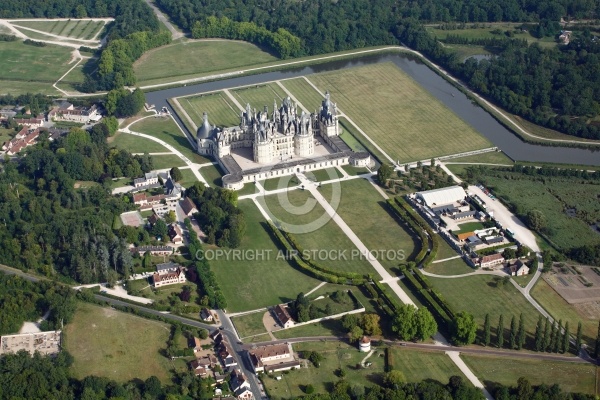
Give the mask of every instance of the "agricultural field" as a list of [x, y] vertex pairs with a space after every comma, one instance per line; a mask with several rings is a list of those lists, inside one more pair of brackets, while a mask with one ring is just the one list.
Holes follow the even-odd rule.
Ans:
[[46, 36], [49, 41], [54, 39], [53, 35], [75, 39], [86, 40], [93, 40], [96, 35], [99, 34], [104, 27], [105, 23], [103, 21], [81, 20], [74, 19], [66, 21], [16, 21], [12, 24], [21, 27], [30, 28], [30, 29], [20, 29], [24, 34], [29, 36], [36, 31], [29, 30], [32, 29], [51, 34]]
[[[543, 279], [539, 279], [533, 288], [531, 292], [532, 297], [555, 319], [569, 322], [571, 331], [575, 332], [579, 322], [582, 322], [583, 342], [588, 344], [593, 350], [598, 331], [598, 316], [595, 302], [572, 305], [568, 303]], [[585, 306], [590, 306], [590, 310]]]
[[[248, 104], [250, 104], [251, 108], [261, 112], [264, 110], [264, 106], [268, 106], [269, 113], [273, 113], [273, 105], [276, 100], [278, 108], [280, 106], [282, 101], [288, 95], [275, 83], [269, 83], [264, 85], [250, 86], [229, 91], [244, 108]], [[301, 112], [300, 108], [297, 112]]]
[[71, 59], [71, 48], [50, 45], [43, 47], [27, 45], [20, 41], [14, 42], [0, 42], [0, 58], [3, 66], [0, 70], [0, 95], [9, 93], [15, 95], [28, 92], [36, 93], [57, 94], [58, 92], [52, 87], [53, 83], [72, 67], [69, 63]]
[[347, 115], [373, 140], [386, 151], [390, 157], [403, 163], [488, 147], [490, 142], [456, 115], [402, 71], [391, 63], [381, 64], [313, 75], [307, 78], [318, 87], [321, 92], [330, 91], [332, 100]]
[[[278, 221], [285, 230], [303, 229], [306, 233], [292, 233], [295, 239], [309, 257], [324, 267], [343, 272], [354, 272], [362, 274], [372, 274], [377, 277], [376, 272], [367, 260], [359, 257], [353, 257], [352, 252], [357, 252], [356, 247], [335, 222], [328, 216], [323, 208], [316, 201], [308, 191], [295, 190], [284, 193], [267, 196], [258, 199], [264, 209], [271, 215], [274, 221]], [[316, 224], [323, 218], [324, 226], [312, 228], [312, 224]]]
[[[395, 274], [398, 265], [409, 260], [418, 252], [420, 244], [394, 217], [389, 211], [383, 198], [366, 179], [356, 179], [341, 182], [341, 197], [339, 206], [336, 211], [365, 245], [376, 257], [387, 270]], [[320, 190], [327, 200], [332, 198], [332, 185], [323, 185]]]
[[[188, 79], [209, 75], [213, 73], [220, 73], [245, 67], [276, 61], [277, 58], [250, 43], [238, 41], [220, 40], [201, 41], [191, 40], [185, 40], [180, 42], [158, 48], [145, 53], [139, 60], [134, 63], [134, 71], [140, 86], [169, 82], [177, 80]], [[173, 68], [173, 60], [181, 59], [183, 53], [187, 62], [177, 64], [177, 68]]]
[[[497, 38], [498, 39], [507, 38], [506, 31], [511, 31], [513, 39], [525, 39], [530, 44], [536, 43], [543, 47], [556, 47], [557, 43], [553, 37], [545, 37], [540, 39], [532, 35], [531, 32], [521, 32], [515, 24], [497, 24], [484, 27], [462, 29], [446, 30], [433, 28], [431, 27], [427, 29], [430, 33], [442, 41], [449, 35], [458, 36], [469, 39]], [[502, 32], [494, 32], [499, 29]]]
[[[215, 257], [210, 262], [212, 270], [216, 276], [228, 303], [227, 312], [233, 312], [246, 311], [290, 301], [295, 298], [299, 292], [308, 292], [321, 282], [296, 270], [281, 258], [277, 259], [278, 249], [269, 234], [264, 224], [264, 219], [257, 208], [251, 200], [241, 200], [238, 205], [244, 213], [246, 220], [246, 233], [239, 248], [244, 256], [240, 258]], [[257, 259], [249, 259], [255, 255]]]
[[[504, 314], [504, 324], [506, 330], [513, 315], [518, 320], [520, 313], [524, 314], [525, 328], [531, 338], [538, 320], [539, 313], [511, 283], [504, 285], [497, 282], [498, 277], [487, 275], [475, 275], [461, 278], [450, 279], [426, 277], [433, 286], [456, 312], [466, 311], [474, 315], [476, 321], [482, 329], [485, 316], [489, 312], [493, 327], [497, 326], [499, 315]], [[492, 336], [492, 340], [495, 340], [495, 331]]]
[[197, 127], [201, 126], [204, 112], [208, 112], [208, 119], [211, 125], [215, 125], [221, 127], [228, 127], [240, 124], [240, 112], [235, 104], [222, 92], [216, 92], [214, 93], [189, 97], [183, 97], [176, 99]]
[[197, 154], [185, 135], [171, 118], [146, 118], [138, 122], [137, 122], [129, 128], [133, 131], [148, 134], [164, 141], [172, 146], [194, 163], [205, 163], [211, 161]]
[[168, 152], [168, 149], [159, 143], [152, 140], [122, 132], [116, 132], [114, 136], [109, 138], [108, 141], [109, 145], [135, 153], [149, 153]]
[[546, 227], [547, 236], [558, 246], [565, 249], [587, 245], [594, 245], [600, 243], [600, 236], [592, 231], [590, 225], [600, 220], [600, 205], [598, 198], [600, 187], [597, 183], [582, 183], [582, 179], [574, 178], [559, 178], [529, 177], [521, 174], [513, 173], [503, 173], [501, 177], [488, 175], [484, 178], [486, 186], [493, 190], [496, 196], [515, 206], [517, 214], [525, 214], [530, 210], [539, 210], [544, 214], [546, 221]]
[[107, 378], [120, 382], [124, 382], [134, 379], [145, 379], [153, 375], [157, 376], [164, 384], [170, 383], [170, 370], [171, 366], [168, 360], [160, 354], [161, 349], [165, 348], [170, 332], [170, 326], [160, 322], [147, 320], [137, 316], [117, 311], [111, 308], [98, 306], [86, 303], [79, 303], [73, 321], [64, 327], [65, 335], [64, 348], [75, 358], [70, 370], [74, 378], [79, 379], [93, 375]]
[[554, 384], [559, 384], [563, 390], [576, 393], [595, 394], [596, 376], [596, 368], [593, 364], [581, 363], [571, 363], [555, 361], [542, 361], [519, 359], [512, 359], [508, 357], [488, 357], [476, 355], [462, 355], [461, 357], [474, 373], [482, 382], [488, 390], [492, 390], [500, 384], [508, 386], [516, 387], [519, 377], [526, 377], [532, 385], [546, 384], [550, 386]]

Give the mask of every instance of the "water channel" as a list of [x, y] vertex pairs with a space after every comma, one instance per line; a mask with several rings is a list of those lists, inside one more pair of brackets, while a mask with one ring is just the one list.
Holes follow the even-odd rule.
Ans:
[[[308, 75], [321, 72], [332, 71], [384, 62], [392, 62], [416, 81], [434, 96], [514, 160], [589, 165], [600, 165], [600, 145], [597, 151], [575, 148], [542, 146], [523, 142], [480, 107], [474, 104], [461, 92], [425, 65], [416, 57], [406, 54], [393, 53], [362, 56], [354, 59], [338, 60], [315, 65], [253, 75], [243, 76], [216, 81], [160, 90], [146, 93], [147, 102], [155, 105], [159, 109], [165, 106], [170, 108], [166, 100], [170, 98], [246, 85], [259, 84], [271, 81]], [[185, 129], [181, 121], [177, 118], [181, 126]]]

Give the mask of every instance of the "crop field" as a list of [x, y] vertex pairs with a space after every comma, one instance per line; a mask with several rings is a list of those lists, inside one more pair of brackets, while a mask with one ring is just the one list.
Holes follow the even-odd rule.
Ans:
[[164, 141], [172, 146], [194, 163], [205, 163], [211, 161], [197, 154], [191, 144], [171, 118], [147, 118], [138, 122], [137, 122], [129, 128], [133, 131], [138, 132], [153, 136]]
[[576, 393], [595, 394], [596, 374], [596, 367], [591, 364], [561, 362], [557, 361], [541, 361], [521, 359], [512, 359], [508, 357], [487, 357], [476, 355], [462, 355], [461, 357], [474, 373], [482, 382], [488, 390], [492, 390], [500, 384], [513, 387], [517, 387], [517, 380], [521, 377], [526, 377], [532, 385], [546, 384], [550, 386], [554, 384], [559, 384], [563, 390]]
[[[538, 320], [539, 313], [512, 284], [501, 285], [497, 284], [494, 276], [486, 275], [476, 275], [460, 278], [450, 279], [427, 277], [429, 281], [456, 312], [466, 311], [474, 315], [476, 321], [482, 329], [485, 316], [489, 312], [493, 327], [497, 326], [499, 315], [504, 314], [504, 325], [507, 330], [513, 315], [518, 321], [520, 313], [523, 313], [526, 331], [532, 336]], [[495, 341], [495, 331], [493, 329], [492, 340]]]
[[183, 97], [177, 99], [182, 108], [186, 111], [194, 123], [198, 126], [202, 125], [204, 111], [208, 113], [208, 119], [211, 125], [215, 125], [221, 127], [227, 127], [234, 126], [240, 123], [240, 111], [236, 105], [222, 92], [214, 93], [191, 97]]
[[[520, 174], [507, 173], [505, 178], [485, 176], [486, 183], [494, 192], [497, 197], [504, 199], [516, 206], [520, 213], [524, 214], [528, 211], [536, 209], [542, 212], [546, 219], [548, 237], [561, 248], [578, 247], [584, 245], [594, 245], [600, 243], [600, 236], [592, 231], [590, 225], [600, 220], [600, 204], [598, 196], [600, 192], [600, 185], [593, 183], [586, 184], [576, 178], [569, 179], [555, 178], [536, 180]], [[570, 212], [571, 216], [566, 213]]]
[[[385, 268], [393, 273], [399, 264], [406, 262], [417, 252], [420, 245], [394, 217], [388, 210], [383, 198], [367, 180], [361, 179], [341, 182], [341, 200], [337, 212], [363, 243], [376, 257]], [[323, 185], [320, 190], [327, 199], [332, 199], [332, 185]]]
[[49, 45], [44, 47], [39, 47], [27, 45], [20, 41], [13, 42], [0, 42], [0, 60], [2, 60], [2, 68], [0, 68], [0, 94], [10, 93], [14, 95], [29, 92], [37, 93], [41, 90], [45, 93], [58, 93], [51, 85], [70, 68], [69, 62], [71, 58], [71, 49], [65, 47]]
[[[14, 23], [15, 25], [49, 33], [53, 35], [61, 36], [76, 39], [91, 40], [102, 30], [105, 25], [103, 21], [79, 20], [74, 19], [67, 21], [18, 21]], [[32, 31], [23, 28], [22, 32], [29, 36]], [[49, 40], [52, 37], [48, 36]]]
[[[378, 275], [367, 260], [352, 255], [352, 251], [357, 252], [356, 247], [335, 222], [329, 218], [323, 208], [316, 201], [308, 191], [295, 190], [284, 193], [259, 198], [260, 203], [267, 212], [273, 215], [273, 219], [279, 222], [284, 229], [302, 229], [306, 229], [306, 233], [294, 233], [293, 235], [299, 244], [312, 260], [323, 266], [338, 271]], [[322, 217], [326, 223], [312, 232], [311, 224], [318, 222]]]
[[[182, 42], [160, 47], [144, 54], [134, 65], [134, 69], [138, 82], [141, 86], [166, 82], [178, 79], [188, 79], [237, 69], [243, 67], [276, 61], [277, 58], [250, 43], [238, 41], [221, 40], [199, 41], [186, 40]], [[173, 68], [173, 60], [181, 60], [185, 54], [185, 62], [177, 62], [177, 68]]]
[[322, 91], [330, 90], [332, 101], [337, 103], [343, 113], [347, 115], [395, 160], [403, 162], [420, 160], [488, 147], [491, 143], [398, 68], [390, 63], [381, 64], [313, 75], [308, 78]]
[[296, 270], [281, 257], [277, 258], [278, 254], [278, 249], [264, 226], [264, 219], [258, 209], [251, 200], [241, 200], [238, 205], [244, 213], [246, 220], [246, 233], [239, 248], [243, 257], [236, 258], [224, 256], [209, 260], [212, 270], [215, 274], [228, 302], [227, 312], [236, 312], [250, 310], [290, 301], [295, 298], [299, 292], [308, 292], [321, 282]]
[[[107, 378], [120, 382], [125, 382], [135, 378], [143, 380], [153, 375], [157, 376], [165, 384], [170, 381], [170, 365], [168, 359], [160, 355], [160, 350], [166, 347], [166, 342], [169, 338], [170, 326], [161, 322], [153, 321], [105, 307], [101, 307], [86, 303], [79, 303], [73, 321], [64, 327], [66, 336], [64, 347], [75, 358], [70, 370], [74, 378], [79, 379], [93, 375]], [[129, 334], [123, 336], [124, 331]]]
[[302, 77], [287, 80], [279, 81], [288, 91], [292, 93], [297, 100], [310, 112], [318, 111], [324, 98], [309, 84], [307, 80]]
[[582, 310], [585, 304], [572, 305], [568, 303], [543, 279], [539, 279], [533, 288], [531, 292], [532, 297], [555, 319], [562, 319], [564, 322], [569, 321], [571, 332], [576, 332], [578, 322], [582, 322], [583, 342], [593, 347], [597, 336], [598, 324], [597, 316], [587, 314]]
[[[274, 100], [276, 100], [278, 108], [280, 106], [282, 101], [288, 95], [275, 83], [268, 83], [270, 84], [246, 87], [229, 91], [244, 108], [246, 104], [250, 104], [251, 108], [256, 110], [262, 112], [265, 106], [267, 106], [270, 114], [272, 113]], [[300, 108], [297, 112], [301, 112]]]
[[159, 143], [142, 137], [132, 135], [127, 133], [117, 132], [114, 136], [108, 139], [109, 145], [135, 153], [147, 153], [168, 152], [168, 149]]

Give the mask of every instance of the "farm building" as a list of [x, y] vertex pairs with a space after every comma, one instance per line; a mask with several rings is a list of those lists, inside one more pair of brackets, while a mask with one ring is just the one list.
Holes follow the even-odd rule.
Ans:
[[430, 190], [416, 193], [416, 197], [424, 202], [428, 207], [433, 208], [437, 206], [449, 205], [460, 202], [465, 199], [467, 195], [463, 188], [459, 186], [452, 186], [450, 187]]

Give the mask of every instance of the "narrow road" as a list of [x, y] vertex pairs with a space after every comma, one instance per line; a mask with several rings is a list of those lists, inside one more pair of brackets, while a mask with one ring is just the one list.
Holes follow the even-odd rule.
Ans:
[[181, 31], [177, 30], [169, 20], [155, 4], [150, 0], [145, 0], [147, 4], [151, 7], [157, 17], [165, 26], [172, 34], [172, 39], [175, 40], [180, 38], [184, 36], [184, 35]]

